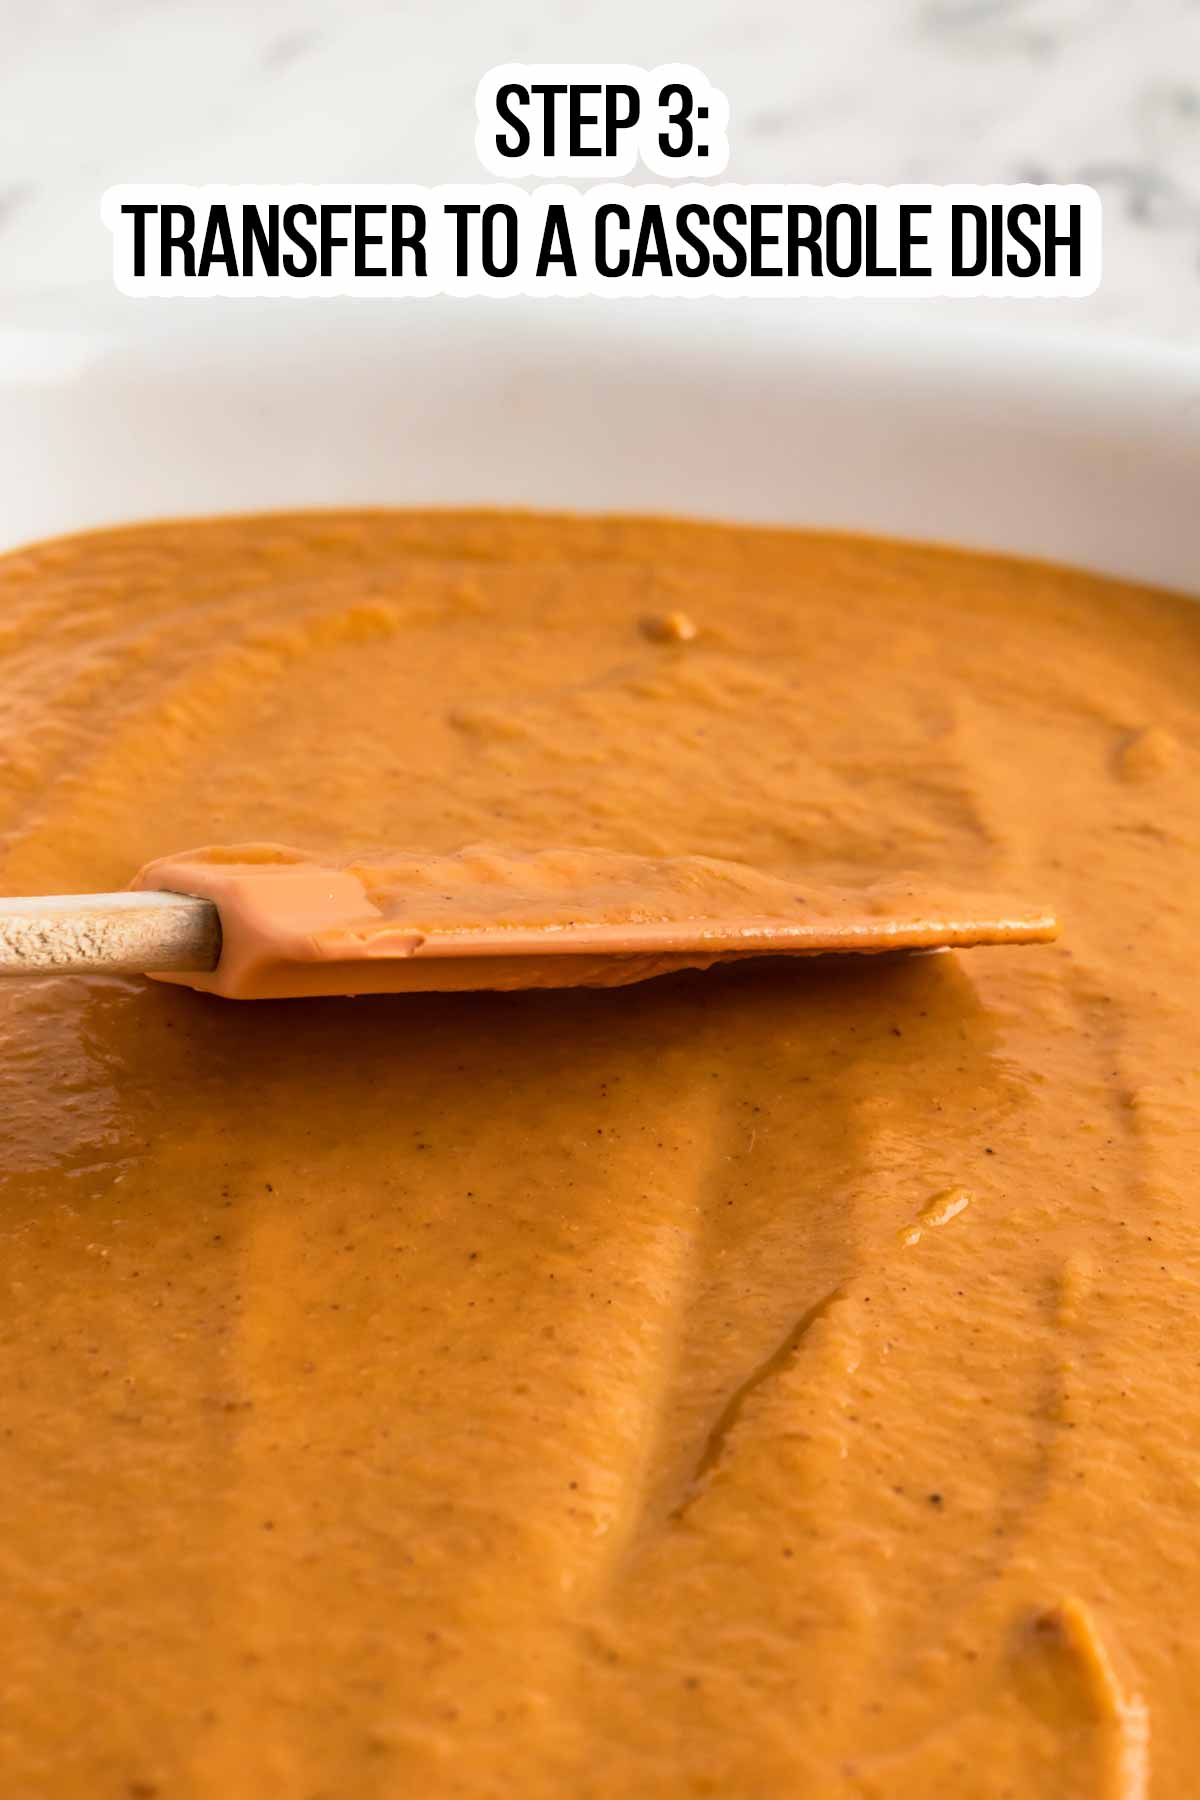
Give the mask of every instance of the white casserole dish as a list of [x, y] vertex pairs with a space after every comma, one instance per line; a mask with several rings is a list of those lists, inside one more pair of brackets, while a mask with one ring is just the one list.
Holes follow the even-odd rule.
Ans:
[[329, 505], [490, 504], [670, 513], [844, 528], [1039, 556], [1195, 592], [1200, 586], [1200, 355], [1072, 332], [1068, 302], [1053, 334], [998, 320], [993, 328], [955, 326], [951, 302], [895, 314], [886, 306], [687, 301], [140, 301], [96, 295], [0, 322], [0, 548], [92, 525], [170, 515]]

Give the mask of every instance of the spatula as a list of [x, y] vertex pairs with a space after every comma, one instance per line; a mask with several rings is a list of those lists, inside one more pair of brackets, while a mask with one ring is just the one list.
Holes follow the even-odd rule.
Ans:
[[271, 843], [191, 851], [146, 865], [126, 892], [0, 900], [0, 974], [142, 973], [234, 998], [279, 998], [405, 991], [620, 985], [670, 971], [751, 956], [853, 953], [1046, 942], [1057, 934], [1050, 909], [998, 899], [940, 894], [913, 876], [854, 886], [812, 885], [738, 863], [694, 856], [658, 858], [576, 849], [522, 853], [478, 845], [455, 853], [379, 852], [345, 861], [325, 859]]

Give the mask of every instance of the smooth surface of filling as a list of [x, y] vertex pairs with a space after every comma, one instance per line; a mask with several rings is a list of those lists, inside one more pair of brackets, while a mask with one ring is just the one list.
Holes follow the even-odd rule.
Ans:
[[1041, 950], [730, 967], [620, 990], [228, 1004], [181, 989], [119, 978], [31, 979], [2, 987], [0, 1762], [6, 1792], [66, 1796], [762, 1796], [1183, 1796], [1195, 1787], [1200, 1591], [1200, 1192], [1197, 1185], [1200, 610], [1184, 601], [1033, 565], [887, 544], [673, 524], [478, 516], [364, 515], [166, 525], [45, 545], [0, 562], [0, 886], [11, 894], [111, 889], [171, 844], [223, 841], [548, 845], [744, 860], [781, 877], [845, 884], [903, 867], [938, 884], [1052, 897], [1068, 930]]

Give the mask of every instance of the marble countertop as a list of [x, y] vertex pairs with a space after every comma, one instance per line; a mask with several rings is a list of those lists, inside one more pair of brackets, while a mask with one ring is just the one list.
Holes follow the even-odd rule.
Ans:
[[1080, 301], [954, 302], [956, 317], [1114, 332], [1200, 347], [1200, 0], [739, 0], [616, 0], [586, 11], [574, 0], [239, 0], [0, 0], [0, 318], [46, 309], [86, 324], [90, 309], [111, 303], [109, 238], [98, 218], [99, 193], [115, 181], [478, 180], [473, 145], [475, 81], [497, 61], [689, 61], [700, 66], [732, 101], [730, 181], [1090, 181], [1105, 202], [1105, 276], [1098, 294]]

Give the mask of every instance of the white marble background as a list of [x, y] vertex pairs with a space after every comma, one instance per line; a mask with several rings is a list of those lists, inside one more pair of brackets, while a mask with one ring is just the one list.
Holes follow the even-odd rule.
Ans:
[[1105, 198], [1105, 281], [1087, 301], [956, 302], [956, 316], [1131, 333], [1200, 346], [1200, 0], [609, 0], [601, 6], [570, 0], [99, 0], [0, 0], [0, 315], [79, 315], [109, 301], [109, 238], [98, 220], [98, 195], [113, 181], [475, 180], [473, 91], [479, 73], [500, 60], [693, 61], [728, 93], [732, 104], [730, 180], [1091, 181]]

